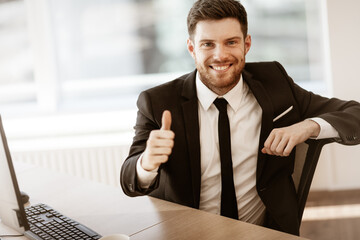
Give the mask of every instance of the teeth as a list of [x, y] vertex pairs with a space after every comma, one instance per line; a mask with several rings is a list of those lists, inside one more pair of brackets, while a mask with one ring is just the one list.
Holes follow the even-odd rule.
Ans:
[[213, 66], [213, 69], [216, 70], [220, 71], [223, 70], [227, 70], [225, 69], [229, 68], [229, 64], [228, 66]]

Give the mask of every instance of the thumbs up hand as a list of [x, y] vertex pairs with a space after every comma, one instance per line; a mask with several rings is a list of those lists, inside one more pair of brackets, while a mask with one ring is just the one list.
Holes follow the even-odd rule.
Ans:
[[146, 149], [145, 149], [143, 157], [141, 161], [141, 165], [146, 171], [151, 171], [159, 167], [163, 163], [167, 162], [168, 158], [172, 151], [174, 144], [174, 139], [175, 135], [173, 131], [170, 130], [172, 120], [170, 111], [165, 110], [162, 115], [162, 125], [160, 130], [154, 130], [150, 132], [149, 138], [147, 141]]

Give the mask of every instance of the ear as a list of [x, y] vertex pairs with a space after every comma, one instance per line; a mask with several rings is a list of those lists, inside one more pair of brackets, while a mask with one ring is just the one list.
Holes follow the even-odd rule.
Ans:
[[251, 45], [251, 35], [248, 34], [245, 39], [245, 56], [247, 54], [250, 49]]
[[187, 40], [187, 48], [191, 56], [195, 59], [195, 55], [194, 50], [195, 47], [192, 40], [189, 38]]

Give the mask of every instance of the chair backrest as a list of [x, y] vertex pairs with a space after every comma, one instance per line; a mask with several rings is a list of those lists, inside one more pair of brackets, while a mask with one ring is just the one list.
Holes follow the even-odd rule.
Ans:
[[318, 140], [310, 139], [296, 146], [296, 150], [294, 171], [292, 176], [294, 181], [297, 193], [298, 204], [299, 208], [298, 210], [299, 216], [299, 221], [301, 224], [303, 213], [307, 199], [314, 174], [318, 161], [323, 145], [334, 141], [331, 139], [326, 139]]

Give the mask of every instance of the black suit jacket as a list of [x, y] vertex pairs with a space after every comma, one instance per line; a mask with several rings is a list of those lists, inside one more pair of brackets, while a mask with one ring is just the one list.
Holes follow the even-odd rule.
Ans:
[[[201, 178], [200, 173], [200, 153], [198, 107], [195, 83], [196, 70], [175, 80], [145, 91], [140, 94], [137, 103], [138, 107], [137, 120], [135, 128], [135, 134], [129, 155], [122, 166], [121, 173], [121, 185], [125, 193], [130, 196], [135, 196], [147, 194], [159, 198], [195, 208], [199, 208]], [[266, 207], [267, 215], [266, 226], [293, 234], [299, 234], [299, 226], [297, 208], [296, 193], [291, 175], [294, 167], [294, 150], [289, 157], [280, 157], [263, 154], [260, 150], [272, 129], [291, 125], [307, 118], [316, 117], [321, 117], [331, 124], [340, 134], [340, 139], [335, 140], [341, 143], [351, 145], [360, 143], [360, 104], [354, 101], [343, 101], [336, 99], [328, 99], [304, 90], [294, 83], [279, 63], [275, 62], [265, 63], [247, 63], [243, 72], [243, 79], [248, 85], [261, 107], [263, 112], [258, 154], [256, 187], [259, 195]], [[136, 178], [136, 162], [145, 149], [150, 131], [161, 128], [161, 118], [164, 110], [170, 110], [173, 118], [171, 128], [175, 133], [175, 144], [168, 161], [160, 167], [158, 176], [149, 189], [139, 189]], [[291, 106], [293, 106], [293, 110], [273, 123], [273, 119]]]

